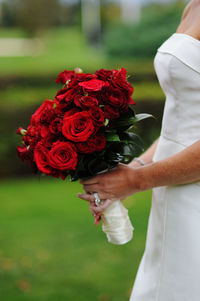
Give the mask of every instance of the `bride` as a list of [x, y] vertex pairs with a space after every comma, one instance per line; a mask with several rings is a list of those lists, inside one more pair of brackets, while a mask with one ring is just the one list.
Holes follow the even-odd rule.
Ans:
[[[138, 272], [130, 300], [135, 301], [200, 301], [200, 295], [200, 0], [191, 0], [184, 11], [181, 22], [176, 32], [166, 41], [160, 47], [157, 52], [154, 63], [156, 72], [161, 86], [166, 96], [166, 101], [160, 138], [139, 158], [135, 160], [128, 166], [120, 164], [115, 169], [87, 180], [81, 180], [85, 193], [78, 196], [90, 203], [90, 209], [98, 223], [102, 212], [113, 202], [118, 199], [122, 201], [128, 196], [144, 190], [153, 189], [152, 204], [149, 221], [145, 251]], [[94, 203], [94, 192], [97, 192], [101, 200], [105, 200], [97, 207]]]

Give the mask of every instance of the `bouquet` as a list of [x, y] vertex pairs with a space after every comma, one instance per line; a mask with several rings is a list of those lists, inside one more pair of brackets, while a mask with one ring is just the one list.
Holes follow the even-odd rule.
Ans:
[[[17, 147], [17, 152], [20, 159], [29, 163], [35, 172], [39, 172], [51, 176], [64, 179], [68, 176], [73, 181], [86, 177], [91, 177], [101, 172], [109, 170], [114, 167], [120, 162], [127, 164], [140, 154], [143, 149], [141, 139], [133, 132], [135, 123], [151, 115], [145, 114], [135, 115], [133, 107], [136, 104], [132, 98], [133, 88], [127, 80], [127, 73], [125, 69], [117, 70], [107, 70], [103, 69], [97, 70], [94, 74], [88, 73], [83, 73], [79, 67], [71, 71], [65, 70], [59, 74], [56, 83], [63, 85], [53, 100], [45, 100], [41, 106], [35, 111], [31, 118], [31, 122], [27, 129], [19, 127], [17, 131], [22, 137], [22, 145]], [[116, 201], [102, 214], [103, 227], [103, 231], [106, 232], [108, 239], [111, 243], [121, 244], [125, 243], [132, 238], [133, 229], [127, 211], [120, 201]]]

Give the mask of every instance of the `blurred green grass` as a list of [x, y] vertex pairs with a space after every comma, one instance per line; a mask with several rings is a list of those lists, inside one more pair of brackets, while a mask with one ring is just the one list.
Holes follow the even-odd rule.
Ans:
[[[151, 59], [142, 59], [124, 60], [107, 58], [102, 49], [93, 48], [89, 46], [79, 27], [67, 27], [65, 28], [56, 28], [45, 32], [40, 37], [43, 49], [40, 55], [32, 57], [0, 57], [0, 75], [8, 76], [9, 75], [25, 75], [29, 76], [36, 75], [44, 75], [55, 74], [62, 71], [64, 69], [73, 69], [78, 66], [85, 71], [93, 71], [98, 68], [119, 68], [122, 66], [128, 70], [128, 72], [143, 73], [149, 73], [153, 72], [153, 64]], [[10, 37], [8, 38], [24, 37], [24, 34], [18, 29], [0, 29], [0, 38]]]
[[134, 238], [131, 242], [123, 246], [110, 245], [100, 227], [93, 226], [93, 218], [89, 212], [87, 203], [77, 198], [76, 194], [82, 190], [80, 184], [42, 177], [36, 178], [1, 181], [0, 186], [0, 295], [1, 301], [65, 301], [123, 301], [128, 300], [137, 270], [144, 248], [147, 223], [150, 205], [151, 192], [140, 193], [127, 199], [124, 203], [129, 210], [129, 214], [135, 228]]

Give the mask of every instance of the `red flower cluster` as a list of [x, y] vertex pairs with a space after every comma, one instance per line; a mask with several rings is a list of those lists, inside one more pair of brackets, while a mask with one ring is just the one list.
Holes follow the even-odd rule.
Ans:
[[76, 170], [80, 158], [87, 154], [90, 154], [104, 150], [106, 146], [105, 129], [110, 120], [117, 118], [128, 110], [128, 105], [135, 104], [131, 97], [133, 90], [132, 86], [126, 81], [126, 70], [122, 68], [121, 70], [109, 70], [101, 69], [95, 72], [95, 74], [83, 73], [78, 67], [73, 71], [62, 71], [55, 82], [61, 83], [65, 86], [57, 92], [54, 100], [45, 100], [32, 116], [31, 123], [25, 131], [23, 128], [18, 128], [17, 133], [22, 135], [22, 146], [17, 146], [17, 151], [20, 158], [29, 162], [31, 166], [45, 174], [65, 179], [70, 170]]

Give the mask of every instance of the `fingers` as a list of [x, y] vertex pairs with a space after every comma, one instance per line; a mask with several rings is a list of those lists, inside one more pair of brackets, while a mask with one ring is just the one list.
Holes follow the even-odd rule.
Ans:
[[97, 225], [95, 226], [99, 225], [99, 224], [101, 220], [101, 216], [97, 216], [99, 215], [95, 216], [95, 220], [94, 225]]
[[101, 213], [106, 210], [113, 202], [112, 200], [108, 199], [104, 201], [97, 206], [93, 203], [90, 204], [90, 208], [91, 212], [92, 212], [97, 215], [99, 214], [103, 214]]
[[80, 184], [85, 185], [98, 184], [98, 176], [95, 177], [87, 179], [81, 179], [79, 180]]
[[[90, 208], [90, 210], [92, 214], [95, 218], [95, 220], [94, 224], [97, 225], [100, 223], [101, 219], [101, 215], [113, 202], [113, 200], [107, 199], [103, 201], [97, 206], [96, 205], [94, 199], [94, 195], [92, 194], [83, 194], [79, 193], [78, 196], [80, 198], [88, 202], [89, 202]], [[101, 195], [99, 195], [99, 196], [102, 201]]]
[[[94, 204], [95, 198], [93, 193], [79, 193], [77, 196], [82, 199], [89, 202], [93, 202]], [[99, 193], [98, 191], [98, 195], [101, 200], [102, 201], [106, 199], [107, 198], [106, 195], [102, 194], [104, 193]]]
[[100, 186], [98, 184], [94, 184], [88, 185], [89, 184], [85, 184], [84, 183], [83, 188], [85, 191], [85, 192], [89, 193], [87, 192], [96, 192], [96, 191], [100, 192]]
[[86, 194], [82, 193], [80, 193], [79, 192], [78, 197], [86, 201], [90, 202], [94, 202], [94, 195], [92, 194], [84, 193]]

